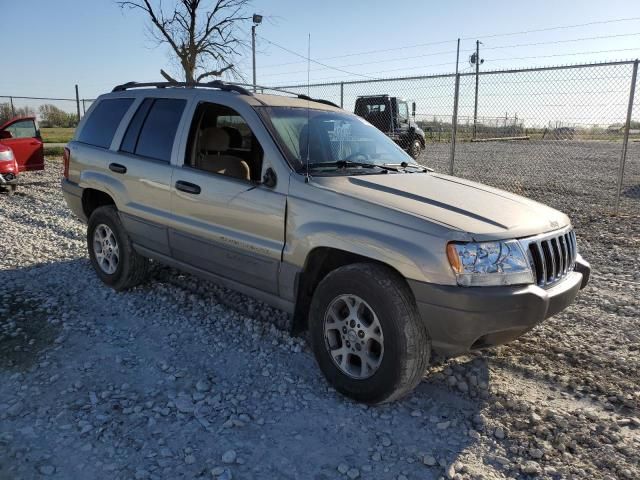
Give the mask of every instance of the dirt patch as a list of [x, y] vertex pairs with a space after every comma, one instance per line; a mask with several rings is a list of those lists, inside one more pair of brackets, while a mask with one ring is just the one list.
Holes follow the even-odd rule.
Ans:
[[48, 321], [49, 315], [47, 309], [34, 300], [23, 297], [23, 292], [9, 292], [2, 296], [2, 307], [0, 307], [0, 369], [28, 370], [37, 359], [40, 352], [53, 345], [60, 328], [55, 322]]

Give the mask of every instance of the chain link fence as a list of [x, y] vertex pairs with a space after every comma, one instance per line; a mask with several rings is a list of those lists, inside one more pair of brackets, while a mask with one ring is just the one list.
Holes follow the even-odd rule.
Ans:
[[15, 117], [22, 116], [37, 116], [40, 121], [48, 121], [50, 116], [57, 124], [53, 127], [75, 127], [78, 122], [78, 110], [80, 113], [80, 119], [86, 113], [94, 99], [73, 98], [37, 97], [15, 96], [10, 96], [0, 95], [0, 123]]
[[[282, 88], [331, 101], [353, 112], [356, 98], [362, 96], [386, 94], [416, 103], [415, 121], [425, 132], [427, 146], [417, 161], [436, 170], [484, 183], [536, 199], [566, 211], [569, 205], [599, 213], [636, 209], [640, 206], [640, 141], [639, 92], [633, 98], [636, 109], [629, 112], [632, 79], [637, 82], [637, 61], [480, 72], [391, 79], [288, 86]], [[459, 82], [457, 98], [455, 82]]]
[[[598, 213], [637, 211], [640, 203], [640, 79], [637, 75], [638, 60], [580, 65], [476, 72], [290, 86], [282, 87], [295, 92], [331, 101], [350, 111], [354, 111], [356, 99], [361, 96], [386, 94], [416, 103], [415, 122], [425, 131], [426, 147], [417, 161], [438, 171], [481, 182], [533, 198], [564, 210], [574, 205]], [[93, 100], [77, 98], [6, 97], [0, 96], [0, 113], [6, 110], [7, 115], [36, 114], [42, 122], [42, 105], [51, 105], [72, 116], [77, 124], [77, 110], [83, 116]], [[638, 84], [634, 95], [631, 87], [633, 80]]]

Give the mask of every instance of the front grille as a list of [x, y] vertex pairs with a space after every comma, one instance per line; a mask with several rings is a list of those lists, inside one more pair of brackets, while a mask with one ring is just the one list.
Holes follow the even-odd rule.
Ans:
[[533, 238], [524, 241], [528, 244], [528, 250], [529, 260], [532, 266], [537, 285], [541, 287], [548, 287], [553, 285], [565, 277], [574, 269], [577, 252], [577, 247], [575, 234], [573, 230], [566, 230], [566, 231]]

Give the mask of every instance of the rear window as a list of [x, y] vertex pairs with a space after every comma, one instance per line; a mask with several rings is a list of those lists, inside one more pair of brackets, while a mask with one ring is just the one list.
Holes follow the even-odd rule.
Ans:
[[134, 116], [127, 130], [120, 150], [149, 158], [169, 162], [175, 137], [180, 120], [186, 104], [186, 100], [180, 99], [173, 99], [160, 98], [156, 99], [145, 99]]
[[101, 101], [92, 112], [82, 129], [77, 140], [80, 142], [107, 149], [109, 148], [115, 133], [123, 117], [133, 102], [133, 98], [118, 98], [116, 99], [106, 99]]

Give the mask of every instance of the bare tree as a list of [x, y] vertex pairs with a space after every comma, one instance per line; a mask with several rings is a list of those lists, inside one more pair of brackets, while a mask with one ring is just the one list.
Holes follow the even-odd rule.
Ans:
[[[225, 72], [239, 76], [235, 63], [246, 43], [236, 25], [252, 18], [244, 13], [252, 0], [178, 0], [171, 10], [164, 10], [161, 0], [156, 7], [148, 0], [140, 1], [118, 1], [117, 4], [122, 8], [139, 9], [146, 13], [151, 22], [151, 34], [158, 44], [168, 44], [172, 52], [176, 57], [183, 69], [186, 82], [199, 82], [209, 77], [219, 77]], [[169, 81], [177, 81], [163, 70], [159, 72]]]

